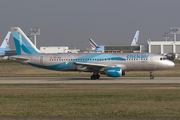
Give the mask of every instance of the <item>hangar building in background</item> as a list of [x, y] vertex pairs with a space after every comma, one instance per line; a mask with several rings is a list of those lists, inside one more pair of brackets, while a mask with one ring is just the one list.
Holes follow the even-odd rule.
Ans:
[[156, 53], [161, 54], [174, 53], [178, 54], [179, 57], [180, 55], [180, 41], [149, 41], [149, 53]]
[[107, 53], [131, 53], [135, 52], [140, 53], [147, 53], [148, 51], [148, 46], [146, 45], [139, 45], [137, 46], [104, 46], [104, 52]]
[[171, 29], [170, 27], [170, 34], [173, 34], [174, 35], [173, 39], [174, 37], [174, 40], [169, 37], [169, 33], [165, 33], [164, 36], [165, 40], [154, 40], [152, 41], [153, 40], [148, 40], [149, 52], [150, 53], [166, 54], [171, 53], [178, 54], [179, 57], [180, 55], [180, 40], [177, 40], [176, 37], [177, 34], [180, 34], [180, 28], [176, 27], [172, 27]]

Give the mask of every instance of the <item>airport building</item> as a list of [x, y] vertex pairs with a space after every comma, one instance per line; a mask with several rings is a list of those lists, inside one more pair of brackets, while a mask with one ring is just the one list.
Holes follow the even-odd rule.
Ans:
[[49, 46], [47, 47], [40, 47], [40, 51], [43, 53], [67, 53], [68, 47], [64, 46]]
[[163, 54], [174, 53], [178, 54], [179, 57], [180, 55], [180, 41], [149, 41], [149, 53], [154, 53]]
[[81, 50], [79, 49], [69, 49], [69, 47], [65, 46], [50, 46], [48, 47], [40, 47], [40, 52], [45, 53], [79, 53], [77, 52]]
[[132, 52], [143, 53], [148, 52], [148, 48], [147, 47], [149, 46], [145, 45], [140, 45], [136, 46], [104, 46], [104, 52], [107, 53], [134, 53]]
[[[149, 48], [149, 53], [154, 53], [163, 54], [165, 55], [171, 53], [176, 54], [176, 58], [178, 56], [180, 56], [180, 40], [177, 40], [176, 37], [177, 34], [180, 34], [180, 28], [176, 27], [171, 27], [170, 29], [170, 33], [164, 33], [164, 35], [163, 35], [165, 39], [165, 40], [158, 41], [156, 40], [149, 40], [148, 42], [149, 46], [148, 44]], [[171, 38], [170, 38], [169, 34], [173, 34], [174, 35], [173, 39]]]

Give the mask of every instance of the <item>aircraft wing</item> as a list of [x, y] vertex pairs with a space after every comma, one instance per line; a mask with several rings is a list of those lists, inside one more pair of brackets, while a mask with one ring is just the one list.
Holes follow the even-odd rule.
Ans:
[[75, 62], [71, 62], [75, 65], [81, 65], [83, 67], [87, 67], [88, 70], [98, 71], [103, 68], [107, 67], [107, 65], [103, 64], [99, 64], [89, 63]]
[[83, 67], [88, 67], [86, 68], [90, 70], [94, 70], [98, 71], [103, 68], [110, 67], [120, 67], [124, 70], [128, 69], [126, 68], [128, 67], [124, 64], [114, 64], [113, 66], [109, 66], [104, 64], [100, 64], [88, 63], [75, 62], [71, 62], [75, 65], [81, 65]]

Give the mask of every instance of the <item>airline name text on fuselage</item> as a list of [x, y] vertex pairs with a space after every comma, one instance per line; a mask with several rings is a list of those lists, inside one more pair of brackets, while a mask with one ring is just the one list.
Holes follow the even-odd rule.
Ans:
[[127, 55], [127, 59], [137, 59], [135, 58], [139, 59], [137, 58], [145, 59], [143, 58], [147, 59], [149, 55], [144, 54], [146, 55], [137, 55], [139, 54], [135, 55], [131, 54], [132, 55]]

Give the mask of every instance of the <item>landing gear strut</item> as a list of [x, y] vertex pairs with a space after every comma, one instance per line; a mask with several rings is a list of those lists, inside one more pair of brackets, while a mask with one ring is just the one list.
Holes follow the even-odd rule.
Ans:
[[99, 79], [100, 77], [101, 76], [97, 73], [93, 73], [93, 75], [91, 77], [92, 80]]
[[152, 71], [150, 71], [150, 79], [154, 79], [154, 76], [152, 75]]

